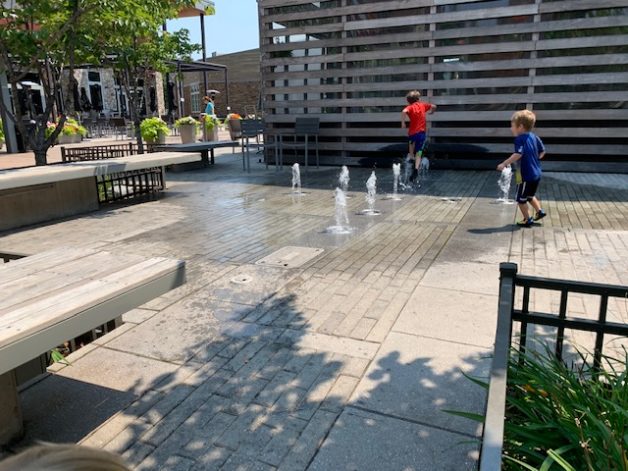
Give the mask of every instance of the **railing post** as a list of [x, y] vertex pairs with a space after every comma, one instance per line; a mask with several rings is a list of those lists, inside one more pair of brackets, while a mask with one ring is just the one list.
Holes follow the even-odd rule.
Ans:
[[62, 146], [61, 149], [61, 153], [62, 161], [65, 162], [67, 161], [66, 154], [66, 150], [64, 146]]
[[498, 305], [498, 314], [494, 353], [492, 362], [483, 435], [480, 463], [480, 471], [501, 471], [502, 452], [504, 431], [504, 421], [507, 387], [507, 373], [512, 330], [512, 314], [514, 303], [515, 280], [518, 268], [515, 263], [500, 263], [500, 281]]

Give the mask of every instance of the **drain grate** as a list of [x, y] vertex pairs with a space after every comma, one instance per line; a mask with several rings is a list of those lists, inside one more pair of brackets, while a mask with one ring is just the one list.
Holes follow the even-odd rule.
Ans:
[[325, 251], [321, 248], [319, 248], [288, 246], [280, 249], [268, 256], [256, 262], [257, 265], [269, 266], [287, 268], [296, 268], [301, 266], [313, 259]]

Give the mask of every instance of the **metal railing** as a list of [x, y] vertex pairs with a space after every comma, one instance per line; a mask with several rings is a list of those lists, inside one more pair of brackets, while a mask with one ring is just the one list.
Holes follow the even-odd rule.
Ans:
[[[61, 147], [62, 162], [84, 161], [109, 159], [136, 155], [139, 153], [137, 144], [133, 142], [123, 144], [115, 144], [95, 146], [74, 147], [70, 148], [65, 147]], [[144, 143], [145, 152], [150, 153], [157, 150], [158, 145]]]
[[[500, 279], [497, 330], [490, 378], [479, 471], [501, 471], [503, 441], [504, 437], [504, 420], [507, 391], [507, 374], [514, 322], [520, 322], [519, 355], [524, 355], [528, 338], [527, 330], [530, 324], [556, 328], [555, 354], [562, 360], [565, 340], [565, 329], [580, 331], [594, 332], [596, 336], [595, 340], [593, 368], [599, 370], [603, 352], [605, 335], [612, 335], [628, 337], [628, 325], [607, 321], [609, 298], [628, 298], [628, 286], [622, 286], [535, 277], [517, 274], [518, 268], [515, 263], [501, 263], [500, 268]], [[570, 293], [598, 296], [600, 300], [598, 319], [568, 318], [567, 306]], [[558, 314], [535, 312], [529, 310], [531, 289], [539, 289], [560, 292], [560, 305]], [[515, 309], [515, 295], [517, 290], [522, 290], [522, 309]]]
[[96, 181], [99, 203], [109, 203], [140, 198], [154, 197], [160, 193], [164, 188], [164, 170], [160, 167], [154, 167], [145, 169], [114, 173], [102, 176], [97, 176]]

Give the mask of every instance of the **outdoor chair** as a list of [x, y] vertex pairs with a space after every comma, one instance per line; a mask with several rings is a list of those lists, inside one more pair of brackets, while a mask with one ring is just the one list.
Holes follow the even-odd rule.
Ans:
[[[295, 149], [295, 161], [298, 149], [304, 149], [304, 163], [306, 171], [308, 170], [308, 160], [310, 137], [314, 137], [314, 142], [316, 153], [316, 167], [319, 168], [319, 151], [318, 138], [320, 130], [320, 123], [319, 118], [296, 118], [294, 132], [282, 132], [279, 137], [279, 153], [282, 161], [283, 149]], [[288, 136], [292, 136], [294, 140], [288, 141], [284, 140]], [[303, 141], [297, 140], [303, 136]]]
[[124, 118], [119, 118], [113, 117], [109, 119], [109, 125], [112, 130], [116, 140], [119, 138], [121, 139], [125, 139], [127, 134], [127, 130], [126, 123]]
[[[242, 153], [243, 155], [243, 169], [250, 173], [250, 148], [261, 148], [265, 150], [274, 149], [275, 153], [275, 170], [278, 171], [280, 161], [278, 140], [275, 138], [272, 142], [265, 140], [260, 144], [259, 137], [263, 135], [264, 129], [264, 125], [263, 121], [255, 119], [241, 120]], [[264, 159], [267, 170], [268, 168], [268, 160], [265, 155]]]

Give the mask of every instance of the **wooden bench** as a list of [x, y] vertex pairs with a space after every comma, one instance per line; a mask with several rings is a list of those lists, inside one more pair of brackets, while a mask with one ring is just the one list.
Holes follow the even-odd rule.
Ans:
[[184, 261], [161, 258], [148, 258], [125, 254], [116, 254], [93, 248], [59, 248], [0, 265], [0, 444], [4, 444], [20, 435], [23, 431], [22, 418], [16, 384], [14, 369], [65, 342], [111, 320], [185, 283], [185, 265]]
[[197, 152], [157, 152], [155, 153], [138, 155], [95, 161], [80, 161], [62, 164], [6, 170], [0, 170], [0, 231], [97, 210], [102, 203], [142, 196], [159, 194], [165, 187], [164, 166], [199, 161], [201, 155]]
[[226, 140], [228, 141], [207, 141], [184, 144], [167, 144], [156, 146], [155, 150], [178, 152], [200, 152], [202, 165], [206, 167], [210, 164], [215, 165], [215, 157], [214, 153], [215, 149], [220, 148], [230, 147], [234, 148], [241, 145], [238, 141]]

